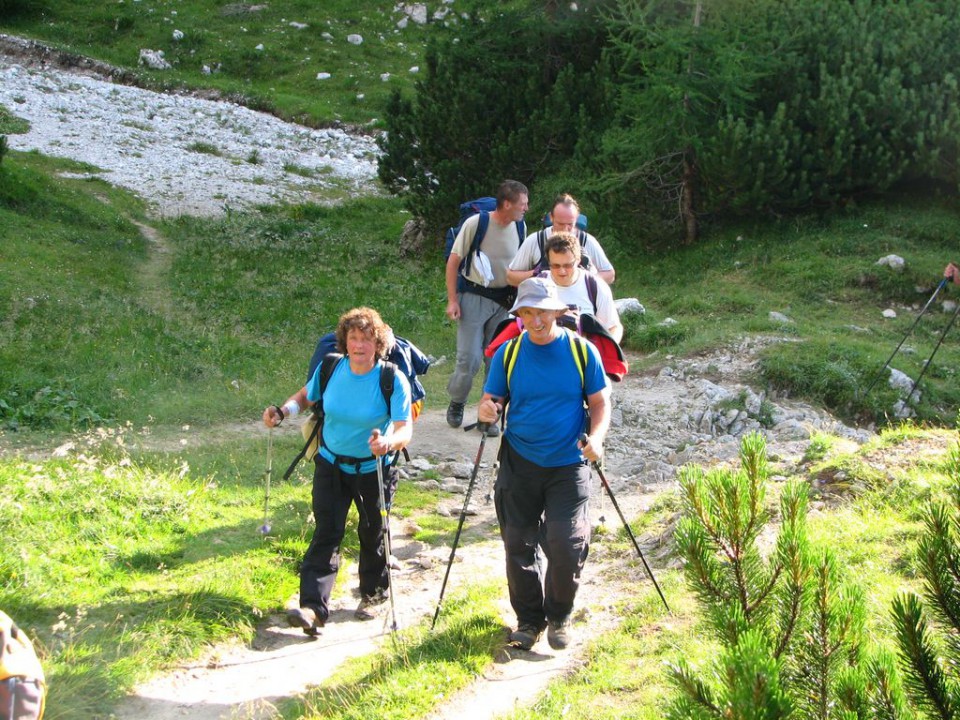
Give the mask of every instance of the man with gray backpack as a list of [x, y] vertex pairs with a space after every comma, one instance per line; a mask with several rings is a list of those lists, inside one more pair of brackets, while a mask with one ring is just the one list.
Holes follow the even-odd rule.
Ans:
[[458, 323], [456, 365], [448, 383], [450, 401], [446, 416], [448, 424], [455, 428], [462, 425], [464, 407], [472, 386], [473, 379], [484, 362], [484, 349], [492, 339], [496, 328], [506, 317], [514, 296], [514, 290], [507, 281], [507, 268], [523, 240], [525, 232], [523, 218], [528, 207], [528, 189], [518, 181], [506, 180], [497, 188], [496, 209], [491, 212], [479, 212], [465, 219], [456, 235], [446, 264], [447, 316]]

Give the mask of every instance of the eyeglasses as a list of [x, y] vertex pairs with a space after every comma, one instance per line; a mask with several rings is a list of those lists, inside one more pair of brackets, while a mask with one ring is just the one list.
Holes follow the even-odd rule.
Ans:
[[576, 263], [571, 262], [569, 263], [551, 263], [548, 267], [552, 270], [572, 270], [576, 267]]

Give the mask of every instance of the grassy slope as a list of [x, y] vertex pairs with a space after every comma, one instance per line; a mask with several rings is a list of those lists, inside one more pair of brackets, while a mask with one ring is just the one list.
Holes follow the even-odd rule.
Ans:
[[[28, 154], [9, 157], [0, 180], [0, 230], [8, 257], [22, 260], [1, 265], [0, 394], [21, 423], [43, 426], [98, 417], [142, 423], [207, 425], [246, 417], [302, 381], [304, 361], [321, 331], [332, 327], [340, 313], [362, 302], [377, 307], [400, 334], [410, 337], [435, 357], [454, 355], [454, 331], [443, 315], [442, 265], [437, 247], [413, 258], [397, 258], [395, 243], [407, 215], [390, 199], [357, 199], [338, 208], [294, 207], [255, 216], [233, 215], [221, 220], [179, 220], [158, 228], [174, 252], [170, 272], [144, 293], [153, 255], [129, 218], [140, 212], [136, 203], [96, 183], [51, 178], [56, 164]], [[636, 366], [661, 362], [665, 354], [697, 352], [747, 333], [781, 334], [800, 341], [768, 350], [763, 366], [777, 385], [853, 415], [861, 408], [874, 419], [892, 405], [893, 395], [881, 382], [867, 400], [846, 406], [864, 388], [913, 323], [916, 308], [926, 300], [952, 247], [953, 209], [935, 202], [903, 200], [864, 208], [832, 221], [721, 229], [696, 248], [665, 257], [620, 258], [616, 293], [641, 299], [649, 312], [629, 325], [627, 346], [648, 353]], [[945, 339], [924, 379], [923, 417], [951, 423], [960, 404], [954, 371], [960, 357], [954, 331]], [[923, 320], [892, 364], [916, 377], [950, 318], [936, 306]], [[432, 398], [441, 403], [448, 364], [425, 377]], [[907, 270], [898, 274], [874, 262], [892, 251], [907, 258]], [[769, 320], [769, 311], [780, 311], [796, 321], [786, 326]], [[890, 306], [899, 311], [896, 320], [885, 320], [880, 312]], [[666, 316], [678, 321], [673, 327], [659, 324]], [[114, 198], [109, 206], [96, 199], [106, 194]], [[956, 298], [952, 285], [942, 295]]]
[[[410, 86], [416, 76], [409, 69], [421, 65], [425, 28], [411, 21], [402, 31], [396, 25], [405, 15], [394, 11], [394, 4], [363, 0], [276, 0], [269, 3], [213, 3], [196, 0], [145, 0], [123, 3], [80, 0], [68, 3], [46, 1], [44, 13], [0, 19], [0, 31], [32, 37], [68, 51], [101, 59], [121, 67], [137, 68], [140, 49], [162, 50], [173, 68], [166, 71], [138, 70], [149, 82], [209, 88], [246, 97], [251, 104], [308, 124], [367, 123], [381, 115], [391, 89]], [[356, 46], [345, 39], [352, 34], [360, 34], [364, 41]], [[176, 29], [185, 34], [179, 42], [172, 36]], [[332, 76], [327, 80], [316, 79], [322, 71]], [[217, 70], [205, 75], [204, 66]], [[290, 23], [308, 25], [301, 29]]]

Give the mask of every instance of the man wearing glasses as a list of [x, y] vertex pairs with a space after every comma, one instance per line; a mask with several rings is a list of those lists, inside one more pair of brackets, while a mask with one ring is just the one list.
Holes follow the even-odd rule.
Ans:
[[560, 300], [569, 307], [568, 314], [576, 318], [584, 314], [593, 315], [617, 343], [621, 341], [624, 330], [609, 285], [600, 278], [592, 275], [580, 265], [580, 244], [575, 236], [566, 232], [555, 232], [546, 243], [545, 250], [548, 261], [549, 275], [557, 287]]

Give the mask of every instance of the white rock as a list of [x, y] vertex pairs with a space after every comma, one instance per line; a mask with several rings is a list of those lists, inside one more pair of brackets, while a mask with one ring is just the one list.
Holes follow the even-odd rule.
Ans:
[[305, 29], [309, 27], [309, 25], [307, 24], [294, 21], [292, 21], [288, 24], [292, 27], [296, 29]]
[[417, 24], [422, 25], [427, 22], [427, 8], [425, 3], [416, 3], [414, 4], [407, 4], [403, 6], [403, 12]]
[[356, 98], [356, 100], [360, 101], [364, 99], [365, 98], [365, 94], [363, 93], [357, 93]]
[[202, 65], [202, 73], [205, 75], [209, 75], [211, 74], [211, 70], [210, 66], [206, 65]]
[[172, 34], [173, 40], [178, 42], [184, 38], [184, 33], [178, 29], [175, 29]]
[[898, 390], [903, 397], [909, 392], [913, 386], [913, 381], [908, 375], [901, 371], [891, 367], [889, 367], [890, 375], [888, 381], [889, 386], [895, 390]]
[[139, 59], [138, 64], [145, 65], [151, 69], [164, 70], [172, 68], [171, 64], [164, 59], [164, 52], [161, 50], [141, 49], [139, 53]]
[[901, 271], [905, 268], [905, 262], [903, 258], [894, 254], [890, 254], [879, 259], [876, 263], [876, 265], [885, 266], [889, 266], [892, 270]]
[[409, 22], [409, 18], [405, 16], [398, 21], [396, 25], [400, 30], [404, 29], [408, 26]]
[[629, 314], [633, 313], [640, 314], [645, 314], [645, 307], [641, 304], [637, 298], [623, 298], [615, 300], [615, 304], [619, 315]]
[[349, 43], [355, 45], [361, 45], [363, 42], [363, 37], [358, 34], [349, 34], [346, 39]]
[[333, 40], [334, 39], [332, 35], [328, 32], [324, 32], [321, 34], [321, 38], [329, 42]]
[[793, 320], [784, 314], [776, 311], [771, 311], [768, 316], [769, 320], [781, 324], [794, 324]]
[[668, 317], [661, 321], [657, 326], [668, 327], [678, 324], [679, 322], [672, 318]]
[[380, 74], [380, 79], [382, 82], [386, 82], [390, 80], [391, 74], [388, 72]]
[[316, 76], [317, 81], [318, 80], [324, 80], [329, 79], [332, 77], [330, 73], [326, 72], [319, 72]]
[[410, 74], [414, 74], [418, 73], [420, 69], [419, 66], [412, 66], [409, 70]]
[[947, 300], [943, 302], [942, 307], [943, 312], [948, 313], [952, 313], [956, 310], [957, 306], [956, 302], [952, 300]]
[[892, 319], [897, 317], [896, 311], [890, 308], [883, 310], [882, 314], [883, 318]]
[[912, 417], [915, 413], [913, 409], [902, 399], [895, 402], [892, 408], [892, 412], [897, 419], [906, 419]]

